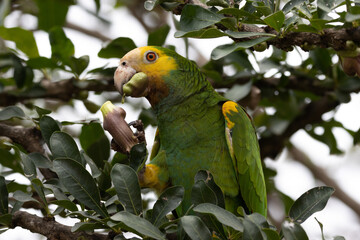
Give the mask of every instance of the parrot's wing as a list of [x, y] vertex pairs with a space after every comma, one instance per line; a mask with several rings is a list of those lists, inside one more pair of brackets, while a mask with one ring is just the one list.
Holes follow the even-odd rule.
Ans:
[[159, 130], [157, 129], [156, 131], [153, 145], [150, 156], [150, 161], [158, 154], [160, 147], [160, 141]]
[[260, 155], [258, 142], [255, 130], [250, 117], [247, 114], [243, 108], [236, 103], [231, 101], [228, 101], [223, 104], [222, 109], [226, 124], [225, 128], [226, 128], [225, 132], [228, 146], [233, 162], [234, 167], [237, 173], [237, 178], [242, 196], [247, 206], [251, 212], [257, 212], [265, 216], [267, 212], [267, 207], [266, 190]]

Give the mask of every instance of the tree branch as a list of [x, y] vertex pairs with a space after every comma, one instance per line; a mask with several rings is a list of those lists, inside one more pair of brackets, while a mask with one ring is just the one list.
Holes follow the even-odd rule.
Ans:
[[105, 42], [107, 41], [111, 41], [112, 39], [104, 35], [99, 32], [94, 30], [90, 30], [82, 27], [78, 25], [74, 24], [70, 22], [66, 22], [65, 25], [65, 27], [82, 33], [89, 36], [93, 37]]
[[335, 188], [334, 196], [337, 198], [350, 208], [360, 217], [360, 204], [352, 198], [345, 192], [342, 189], [331, 177], [329, 177], [325, 170], [315, 165], [307, 155], [303, 152], [294, 146], [293, 145], [289, 147], [288, 148], [288, 149], [293, 159], [301, 163], [309, 169], [316, 179], [320, 180], [322, 182], [326, 185]]
[[45, 218], [41, 217], [22, 211], [18, 211], [13, 214], [12, 221], [12, 229], [18, 226], [29, 230], [34, 233], [38, 233], [46, 237], [50, 240], [56, 240], [60, 239], [65, 240], [81, 239], [98, 240], [104, 240], [111, 239], [109, 235], [105, 235], [97, 233], [89, 234], [85, 232], [81, 231], [77, 232], [72, 232], [70, 227], [59, 223], [54, 221], [54, 219]]

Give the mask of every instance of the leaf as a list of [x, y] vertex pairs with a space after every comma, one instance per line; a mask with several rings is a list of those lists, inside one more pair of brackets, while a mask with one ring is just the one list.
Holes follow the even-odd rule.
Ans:
[[140, 188], [137, 175], [134, 170], [130, 167], [126, 165], [119, 164], [115, 164], [111, 171], [111, 178], [113, 183], [120, 202], [124, 207], [126, 211], [139, 215], [142, 211], [142, 202]]
[[285, 20], [285, 17], [284, 12], [280, 11], [279, 11], [270, 15], [263, 20], [266, 24], [273, 28], [277, 31], [280, 32], [281, 28], [282, 27]]
[[270, 39], [270, 37], [261, 37], [259, 38], [253, 39], [248, 41], [240, 42], [233, 44], [231, 44], [221, 45], [217, 47], [212, 51], [211, 56], [212, 59], [217, 60], [233, 52], [240, 50], [249, 48], [262, 42], [266, 41]]
[[243, 236], [243, 240], [254, 240], [252, 239], [261, 240], [266, 239], [262, 234], [261, 229], [253, 222], [247, 219], [246, 218], [243, 222], [244, 228]]
[[314, 213], [322, 210], [326, 206], [327, 202], [335, 190], [331, 187], [324, 186], [320, 187], [316, 187], [308, 191], [299, 197], [294, 203], [290, 210], [289, 215], [292, 222], [301, 223], [303, 222]]
[[205, 28], [220, 22], [223, 17], [223, 16], [204, 8], [197, 5], [189, 5], [191, 4], [184, 6], [180, 19], [180, 24], [179, 28], [181, 31], [188, 32]]
[[27, 193], [23, 192], [19, 190], [18, 190], [14, 192], [13, 197], [15, 199], [18, 201], [23, 202], [33, 201], [38, 202], [37, 200], [32, 197]]
[[221, 31], [216, 28], [208, 28], [206, 29], [202, 29], [188, 32], [184, 31], [177, 31], [174, 36], [177, 38], [183, 37], [196, 38], [204, 38], [202, 39], [211, 38], [216, 38], [226, 36], [228, 35]]
[[184, 197], [184, 188], [181, 186], [174, 186], [169, 188], [168, 188], [160, 195], [153, 208], [152, 216], [152, 220], [151, 221], [155, 226], [159, 227], [160, 224], [162, 219], [166, 216], [166, 214], [172, 211], [178, 207], [181, 203]]
[[49, 116], [44, 116], [40, 119], [39, 124], [42, 136], [44, 139], [49, 148], [50, 148], [50, 138], [53, 133], [60, 130], [59, 124], [51, 117]]
[[13, 62], [14, 70], [14, 74], [13, 76], [15, 80], [16, 84], [18, 88], [23, 88], [24, 86], [28, 87], [32, 85], [32, 81], [34, 77], [33, 71], [30, 67], [26, 66], [23, 66], [23, 64], [21, 60], [17, 59], [15, 61], [15, 58]]
[[65, 64], [68, 65], [72, 56], [74, 55], [75, 51], [74, 46], [72, 42], [65, 34], [65, 33], [62, 28], [58, 27], [53, 27], [49, 32], [49, 37], [51, 48], [52, 54], [52, 58], [59, 60]]
[[77, 75], [78, 76], [86, 69], [89, 63], [89, 56], [87, 55], [85, 55], [78, 58], [77, 58], [71, 55], [69, 65], [73, 73]]
[[321, 232], [322, 240], [325, 240], [323, 229], [323, 225], [315, 216], [315, 219], [319, 225]]
[[12, 118], [24, 118], [25, 116], [25, 115], [24, 111], [20, 108], [16, 106], [10, 106], [6, 107], [0, 111], [0, 121], [8, 120]]
[[57, 26], [63, 26], [65, 22], [67, 13], [70, 5], [74, 2], [70, 0], [45, 0], [47, 1], [40, 0], [36, 0], [36, 1], [39, 11], [37, 15], [38, 19], [38, 27], [43, 30], [47, 31], [51, 29], [52, 27]]
[[115, 39], [109, 43], [99, 51], [98, 56], [102, 58], [120, 58], [122, 57], [128, 52], [135, 48], [136, 48], [136, 46], [132, 39], [128, 38], [121, 37]]
[[163, 46], [170, 30], [170, 27], [166, 24], [162, 26], [154, 31], [153, 31], [150, 33], [149, 33], [147, 45], [152, 46]]
[[6, 185], [5, 178], [2, 176], [0, 176], [0, 215], [7, 214], [8, 212], [8, 190]]
[[78, 209], [75, 203], [74, 203], [69, 200], [55, 200], [50, 203], [53, 204], [60, 206], [73, 212], [78, 211]]
[[247, 96], [251, 91], [252, 85], [252, 81], [250, 81], [242, 85], [238, 84], [234, 84], [234, 85], [231, 89], [226, 92], [224, 96], [229, 99], [234, 101], [237, 102]]
[[203, 203], [211, 203], [215, 205], [217, 205], [217, 199], [215, 194], [205, 183], [205, 181], [201, 180], [199, 181], [198, 181], [193, 185], [191, 195], [191, 201], [195, 206], [200, 204]]
[[41, 168], [52, 168], [52, 162], [50, 160], [40, 153], [36, 152], [26, 155], [34, 163], [36, 167]]
[[146, 143], [141, 143], [133, 146], [130, 151], [130, 167], [134, 169], [137, 172], [144, 161], [146, 161], [147, 153]]
[[184, 230], [189, 237], [193, 240], [210, 240], [212, 239], [210, 231], [203, 222], [198, 216], [184, 216], [180, 218], [181, 225]]
[[79, 138], [81, 146], [89, 157], [94, 161], [97, 167], [103, 168], [104, 164], [104, 159], [106, 162], [110, 156], [110, 143], [100, 123], [92, 122], [93, 123], [83, 125]]
[[51, 69], [60, 68], [56, 62], [52, 59], [51, 59], [44, 57], [38, 57], [34, 58], [30, 58], [27, 62], [27, 66], [28, 66], [35, 69], [46, 69], [44, 68]]
[[20, 155], [19, 154], [19, 150], [15, 150], [15, 148], [14, 147], [15, 153], [13, 153], [5, 149], [0, 148], [0, 163], [3, 167], [7, 167], [11, 169], [12, 171], [22, 173], [23, 175], [23, 169], [20, 163], [21, 161]]
[[218, 221], [227, 226], [229, 226], [238, 231], [242, 232], [244, 228], [243, 223], [232, 213], [224, 209], [213, 204], [207, 203], [202, 203], [197, 206], [193, 209], [195, 212], [207, 214], [211, 214], [211, 215], [215, 216]]
[[307, 0], [291, 0], [287, 2], [284, 6], [282, 10], [284, 13], [285, 14], [292, 10], [294, 8], [304, 3]]
[[[10, 227], [12, 223], [12, 214], [9, 214], [7, 213], [0, 216], [0, 226], [3, 225], [8, 226]], [[1, 231], [0, 233], [1, 235]]]
[[301, 226], [301, 225], [295, 222], [291, 222], [285, 221], [282, 225], [282, 231], [285, 239], [288, 240], [308, 240], [308, 237], [305, 231], [304, 230]]
[[13, 41], [16, 45], [16, 47], [26, 54], [29, 58], [39, 57], [39, 54], [36, 42], [32, 32], [18, 27], [12, 28], [5, 28], [4, 26], [0, 26], [0, 37], [6, 40]]
[[35, 109], [40, 118], [45, 115], [49, 114], [53, 111], [46, 109], [42, 108], [37, 106], [35, 106]]
[[77, 200], [88, 207], [92, 209], [103, 217], [107, 217], [108, 215], [104, 208], [100, 204], [100, 194], [98, 189], [94, 180], [86, 169], [78, 162], [71, 159], [65, 158], [59, 158], [54, 160], [54, 170], [58, 175], [61, 182], [66, 188]]
[[253, 37], [257, 36], [262, 37], [260, 36], [276, 37], [276, 35], [267, 33], [251, 32], [241, 32], [229, 31], [225, 31], [225, 33], [229, 36], [233, 38], [239, 39]]
[[74, 160], [78, 162], [78, 163], [82, 163], [82, 160], [77, 146], [73, 138], [68, 134], [64, 132], [57, 131], [52, 134], [50, 138], [50, 148], [54, 158], [69, 158]]
[[103, 229], [105, 225], [99, 222], [77, 222], [71, 229], [72, 232], [81, 231], [92, 231], [96, 229]]
[[267, 240], [280, 240], [280, 237], [278, 233], [275, 229], [269, 228], [263, 228], [262, 231], [266, 234]]
[[97, 166], [95, 162], [85, 153], [83, 152], [85, 151], [81, 151], [81, 156], [83, 160], [83, 162], [86, 162], [89, 166], [91, 170], [91, 174], [93, 178], [97, 178], [101, 176], [102, 172], [101, 171]]
[[154, 8], [155, 7], [160, 3], [160, 0], [146, 0], [144, 3], [144, 8], [148, 11], [152, 11]]
[[166, 239], [164, 234], [157, 228], [148, 221], [145, 219], [126, 211], [122, 211], [110, 217], [111, 219], [115, 221], [119, 221], [123, 223], [128, 227], [145, 236], [152, 238], [161, 240], [165, 240]]

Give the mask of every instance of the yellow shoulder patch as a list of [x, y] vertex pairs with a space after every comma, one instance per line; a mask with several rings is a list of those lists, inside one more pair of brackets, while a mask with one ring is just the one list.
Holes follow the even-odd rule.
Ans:
[[230, 129], [232, 129], [234, 127], [235, 123], [230, 120], [228, 115], [232, 113], [230, 112], [234, 112], [237, 113], [238, 111], [237, 107], [238, 105], [238, 104], [232, 101], [228, 101], [224, 103], [222, 107], [222, 111], [227, 123], [227, 127]]
[[145, 170], [140, 178], [139, 177], [141, 187], [147, 187], [155, 189], [158, 193], [162, 192], [165, 189], [167, 185], [167, 183], [162, 183], [158, 178], [160, 170], [160, 167], [154, 164], [148, 164], [145, 166]]

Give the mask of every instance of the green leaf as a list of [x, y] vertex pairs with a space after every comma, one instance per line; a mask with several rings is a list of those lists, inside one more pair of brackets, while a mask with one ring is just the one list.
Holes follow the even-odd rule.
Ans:
[[7, 214], [9, 213], [5, 214], [4, 214], [0, 216], [0, 226], [3, 225], [7, 226], [11, 226], [12, 220], [12, 214]]
[[82, 161], [80, 153], [76, 144], [73, 138], [68, 134], [64, 132], [57, 131], [52, 134], [50, 138], [50, 148], [54, 158], [69, 158], [74, 160], [78, 162], [78, 163], [82, 163]]
[[0, 163], [2, 166], [10, 168], [13, 171], [18, 172], [23, 174], [23, 169], [20, 163], [21, 162], [21, 158], [19, 152], [20, 151], [15, 149], [17, 148], [12, 148], [16, 151], [13, 153], [11, 152], [6, 149], [4, 149], [0, 148]]
[[325, 238], [323, 230], [323, 225], [315, 216], [315, 219], [319, 225], [321, 232], [322, 240], [325, 240]]
[[307, 0], [291, 0], [287, 2], [284, 6], [282, 10], [285, 14], [292, 10], [294, 8], [304, 3]]
[[289, 216], [292, 222], [301, 223], [303, 222], [314, 213], [322, 210], [326, 206], [327, 202], [335, 190], [333, 188], [325, 186], [320, 187], [316, 187], [308, 191], [299, 197], [294, 203], [289, 212]]
[[3, 26], [4, 24], [4, 20], [7, 15], [8, 15], [11, 10], [11, 0], [4, 0], [0, 2], [0, 26]]
[[58, 27], [54, 27], [56, 28], [52, 28], [49, 32], [49, 37], [51, 48], [52, 54], [52, 58], [62, 61], [64, 64], [69, 65], [71, 57], [72, 56], [74, 55], [75, 51], [74, 46], [72, 42], [65, 34], [65, 33], [62, 28]]
[[38, 57], [40, 55], [39, 54], [35, 39], [32, 32], [31, 31], [16, 27], [14, 28], [5, 28], [4, 26], [0, 26], [0, 37], [6, 40], [7, 40], [15, 42], [17, 48], [21, 50], [23, 52], [30, 58]]
[[35, 106], [35, 109], [39, 117], [39, 118], [43, 117], [43, 116], [51, 113], [53, 111], [46, 109], [42, 108], [37, 106]]
[[347, 12], [345, 16], [345, 21], [348, 22], [352, 22], [360, 19], [360, 14], [354, 14]]
[[317, 48], [312, 51], [310, 51], [310, 57], [314, 62], [314, 68], [318, 70], [319, 70], [326, 75], [330, 75], [332, 70], [332, 63], [330, 54], [328, 50], [326, 49]]
[[191, 4], [187, 5], [183, 8], [180, 20], [180, 30], [186, 32], [188, 32], [205, 28], [220, 22], [222, 18], [223, 20], [223, 16], [204, 8], [197, 5], [189, 5]]
[[52, 162], [50, 160], [40, 153], [36, 152], [26, 155], [34, 163], [36, 167], [41, 168], [52, 168]]
[[180, 218], [181, 225], [184, 230], [189, 237], [193, 240], [210, 240], [212, 239], [210, 231], [206, 226], [202, 220], [197, 216], [184, 216]]
[[60, 206], [73, 212], [78, 211], [78, 209], [75, 203], [74, 203], [69, 200], [55, 200], [50, 203], [53, 204]]
[[216, 28], [208, 28], [206, 29], [202, 29], [188, 32], [184, 31], [177, 31], [174, 36], [177, 38], [183, 37], [196, 38], [204, 38], [202, 39], [211, 38], [216, 38], [226, 36], [228, 35], [221, 31]]
[[215, 216], [218, 221], [227, 226], [229, 226], [238, 231], [242, 232], [244, 228], [242, 221], [239, 219], [232, 213], [224, 209], [213, 204], [207, 203], [202, 203], [197, 206], [193, 209], [195, 212], [207, 214], [211, 214], [211, 215]]
[[22, 157], [22, 161], [24, 168], [24, 172], [25, 176], [29, 178], [31, 180], [37, 177], [37, 173], [36, 168], [33, 162], [30, 157], [26, 156], [28, 155], [23, 155]]
[[254, 240], [252, 239], [261, 240], [266, 239], [262, 234], [260, 227], [253, 222], [247, 219], [246, 218], [243, 222], [244, 228], [243, 236], [243, 240]]
[[305, 231], [304, 230], [301, 226], [301, 225], [295, 222], [291, 222], [285, 221], [282, 225], [282, 231], [285, 239], [288, 240], [308, 240], [308, 237]]
[[135, 171], [130, 167], [126, 165], [119, 164], [115, 164], [111, 171], [111, 178], [118, 196], [119, 200], [125, 209], [127, 211], [139, 215], [142, 211], [142, 202], [140, 188], [137, 175]]
[[6, 107], [0, 111], [0, 121], [8, 120], [12, 118], [24, 118], [25, 116], [25, 115], [24, 111], [20, 108], [16, 106], [10, 106]]
[[170, 27], [166, 24], [159, 28], [149, 33], [147, 45], [152, 46], [163, 46], [165, 42], [167, 36], [170, 30]]
[[277, 31], [280, 32], [281, 28], [282, 27], [285, 20], [285, 17], [284, 12], [280, 11], [279, 11], [270, 15], [264, 19], [264, 22], [269, 26], [273, 28]]
[[60, 68], [56, 62], [52, 59], [51, 59], [44, 57], [35, 57], [37, 58], [32, 58], [27, 61], [27, 65], [32, 68], [35, 69], [51, 69]]
[[242, 99], [247, 96], [250, 92], [252, 87], [252, 81], [250, 81], [242, 85], [238, 84], [234, 84], [234, 85], [231, 89], [226, 92], [224, 96], [227, 98], [236, 102]]
[[89, 124], [83, 125], [79, 138], [81, 146], [89, 157], [95, 162], [97, 167], [103, 168], [104, 164], [104, 160], [108, 160], [110, 153], [110, 143], [100, 123], [94, 122]]
[[85, 55], [78, 58], [77, 58], [71, 55], [69, 65], [73, 73], [77, 75], [78, 76], [86, 69], [89, 63], [89, 56], [87, 55]]
[[99, 222], [77, 222], [71, 229], [72, 232], [81, 231], [92, 231], [96, 229], [104, 229], [104, 224], [103, 224]]
[[33, 71], [30, 67], [26, 66], [23, 66], [23, 62], [22, 64], [21, 60], [17, 59], [16, 61], [15, 59], [13, 63], [14, 67], [14, 76], [13, 74], [17, 87], [19, 88], [23, 88], [24, 86], [28, 87], [32, 85], [33, 78], [34, 76]]
[[205, 183], [205, 181], [201, 180], [199, 181], [198, 181], [193, 185], [191, 195], [191, 201], [195, 206], [200, 204], [203, 203], [211, 203], [215, 205], [217, 205], [217, 199], [215, 194]]
[[5, 180], [6, 179], [2, 176], [0, 176], [0, 215], [9, 213], [8, 212], [8, 192]]
[[101, 215], [103, 217], [108, 217], [108, 214], [105, 209], [101, 206], [100, 201], [100, 194], [98, 189], [94, 180], [87, 170], [79, 163], [71, 159], [65, 158], [59, 158], [54, 160], [54, 170], [58, 175], [61, 182], [72, 195], [80, 202]]
[[50, 148], [50, 138], [53, 133], [60, 130], [59, 124], [51, 117], [49, 116], [44, 116], [40, 119], [39, 124], [42, 136], [44, 139], [49, 148]]
[[141, 143], [133, 146], [130, 151], [130, 167], [134, 169], [137, 173], [138, 172], [139, 168], [146, 159], [147, 155], [147, 150], [146, 145], [145, 143]]
[[111, 219], [115, 221], [119, 221], [123, 223], [128, 227], [145, 236], [152, 238], [161, 240], [165, 240], [166, 239], [164, 234], [157, 228], [148, 221], [145, 219], [126, 211], [122, 211], [110, 217]]
[[280, 240], [280, 237], [278, 233], [275, 229], [269, 228], [263, 228], [262, 231], [266, 234], [267, 240]]
[[83, 158], [83, 162], [86, 162], [89, 166], [91, 170], [91, 174], [93, 178], [97, 178], [101, 176], [102, 172], [101, 171], [93, 160], [83, 151], [81, 151], [81, 157]]
[[268, 40], [271, 38], [269, 37], [261, 37], [259, 38], [253, 39], [248, 41], [240, 42], [233, 44], [231, 44], [221, 45], [217, 47], [212, 51], [211, 56], [212, 59], [217, 60], [233, 52], [240, 50], [249, 48], [255, 45]]
[[272, 37], [276, 37], [276, 35], [267, 33], [251, 32], [241, 32], [229, 31], [224, 32], [229, 36], [233, 38], [239, 39], [252, 37], [259, 36], [259, 37], [263, 36]]
[[153, 208], [152, 216], [152, 220], [151, 221], [155, 226], [159, 227], [161, 223], [161, 221], [166, 215], [168, 213], [172, 211], [178, 207], [183, 199], [184, 195], [184, 188], [181, 186], [174, 186], [169, 188], [168, 188], [160, 195]]
[[57, 26], [63, 26], [65, 22], [67, 13], [70, 5], [74, 2], [70, 0], [45, 0], [47, 1], [40, 0], [36, 0], [36, 1], [39, 11], [37, 15], [38, 19], [38, 27], [43, 30], [47, 31], [51, 29], [52, 27]]
[[121, 37], [115, 39], [109, 43], [99, 51], [98, 56], [102, 58], [120, 58], [122, 57], [128, 52], [135, 48], [136, 48], [136, 46], [132, 39], [128, 38]]
[[15, 199], [18, 201], [22, 202], [26, 202], [33, 201], [38, 202], [37, 200], [32, 197], [27, 193], [23, 192], [19, 190], [18, 190], [14, 192], [13, 197]]
[[159, 0], [146, 0], [144, 3], [144, 8], [149, 11], [151, 11], [159, 4], [160, 4], [161, 1]]

